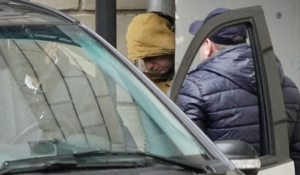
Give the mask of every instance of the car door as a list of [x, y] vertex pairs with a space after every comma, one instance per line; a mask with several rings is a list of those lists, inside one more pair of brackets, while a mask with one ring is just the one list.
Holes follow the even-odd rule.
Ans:
[[248, 35], [248, 42], [252, 50], [253, 59], [255, 70], [258, 93], [257, 98], [259, 105], [260, 149], [260, 155], [261, 167], [258, 174], [260, 175], [271, 174], [275, 175], [284, 174], [294, 174], [294, 164], [289, 155], [289, 144], [287, 126], [281, 84], [278, 69], [276, 65], [276, 56], [274, 53], [263, 10], [261, 6], [257, 6], [234, 10], [215, 16], [206, 22], [194, 37], [185, 54], [173, 81], [173, 83], [168, 94], [173, 101], [178, 104], [178, 94], [184, 80], [194, 64], [195, 60], [197, 61], [197, 54], [202, 43], [215, 32], [225, 27], [238, 24], [243, 24], [247, 27]]

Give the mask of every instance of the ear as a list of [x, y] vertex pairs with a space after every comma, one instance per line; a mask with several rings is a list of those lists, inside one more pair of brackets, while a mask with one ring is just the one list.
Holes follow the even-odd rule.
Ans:
[[206, 42], [205, 54], [208, 58], [209, 57], [214, 53], [213, 50], [213, 44], [211, 40], [210, 39], [206, 39], [205, 44]]

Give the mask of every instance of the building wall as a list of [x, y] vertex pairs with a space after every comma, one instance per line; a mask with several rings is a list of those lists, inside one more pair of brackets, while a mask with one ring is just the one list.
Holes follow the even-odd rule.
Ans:
[[[30, 2], [34, 2], [45, 5], [49, 6], [62, 11], [72, 16], [80, 21], [91, 29], [95, 30], [95, 0], [37, 0], [30, 0]], [[117, 49], [127, 58], [126, 41], [125, 39], [127, 28], [133, 17], [141, 13], [145, 13], [147, 8], [147, 0], [116, 0], [117, 16]]]

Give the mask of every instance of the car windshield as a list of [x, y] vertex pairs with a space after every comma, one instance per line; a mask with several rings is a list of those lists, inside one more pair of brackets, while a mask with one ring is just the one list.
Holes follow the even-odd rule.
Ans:
[[208, 159], [206, 152], [196, 140], [174, 116], [130, 70], [104, 46], [91, 37], [79, 27], [74, 25], [21, 25], [0, 27], [0, 88], [1, 103], [0, 108], [1, 112], [0, 135], [0, 163], [11, 161], [49, 157], [58, 157], [62, 155], [72, 155], [80, 153], [94, 151], [117, 152], [130, 152], [135, 151], [153, 154], [163, 157], [180, 159], [187, 161], [200, 163]]

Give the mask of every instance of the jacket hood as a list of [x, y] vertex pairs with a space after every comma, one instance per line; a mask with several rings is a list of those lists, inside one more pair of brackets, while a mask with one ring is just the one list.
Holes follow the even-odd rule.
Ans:
[[[242, 88], [252, 93], [256, 94], [257, 90], [256, 80], [252, 54], [250, 46], [247, 44], [240, 44], [235, 46], [234, 46], [219, 52], [213, 55], [198, 66], [198, 69], [210, 71], [218, 74], [227, 78]], [[281, 83], [283, 83], [284, 79], [284, 75], [282, 66], [280, 62], [276, 56], [276, 61], [279, 72]]]
[[173, 55], [175, 50], [175, 33], [171, 29], [171, 25], [169, 21], [153, 13], [145, 13], [147, 14], [142, 14], [135, 16], [129, 25], [127, 30], [126, 37], [128, 56], [129, 60], [131, 61], [148, 57], [163, 55]]
[[234, 46], [219, 52], [213, 55], [198, 66], [198, 69], [202, 70], [206, 70], [218, 74], [227, 78], [242, 88], [252, 93], [257, 93], [254, 65], [253, 65], [251, 49], [248, 44], [240, 44], [235, 46]]

